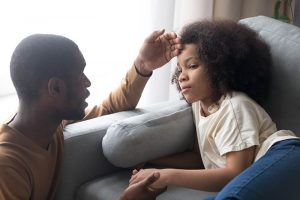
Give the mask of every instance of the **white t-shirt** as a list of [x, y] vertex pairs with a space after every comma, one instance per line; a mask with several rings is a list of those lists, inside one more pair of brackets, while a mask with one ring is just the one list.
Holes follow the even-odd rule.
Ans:
[[205, 168], [221, 168], [226, 166], [226, 153], [234, 151], [238, 151], [257, 145], [255, 161], [265, 154], [267, 151], [275, 142], [291, 138], [297, 138], [293, 132], [285, 130], [278, 131], [275, 124], [263, 108], [245, 94], [240, 92], [233, 92], [220, 99], [219, 105], [213, 105], [214, 112], [206, 117], [202, 116], [200, 101], [192, 104], [193, 113], [196, 126], [198, 143], [200, 151]]

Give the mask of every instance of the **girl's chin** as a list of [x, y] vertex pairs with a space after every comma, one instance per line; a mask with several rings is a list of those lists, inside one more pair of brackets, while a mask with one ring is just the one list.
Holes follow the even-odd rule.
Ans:
[[189, 98], [187, 98], [183, 96], [183, 98], [187, 103], [191, 104], [197, 101], [194, 100]]

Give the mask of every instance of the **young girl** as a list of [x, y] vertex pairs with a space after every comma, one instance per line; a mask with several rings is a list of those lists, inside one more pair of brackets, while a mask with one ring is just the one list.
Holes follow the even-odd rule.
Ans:
[[[181, 53], [177, 58], [178, 62], [173, 80], [187, 102], [191, 103], [197, 132], [198, 144], [201, 156], [195, 156], [195, 153], [176, 155], [156, 160], [155, 163], [168, 164], [186, 169], [171, 168], [163, 169], [150, 169], [134, 170], [129, 184], [133, 184], [141, 181], [155, 171], [160, 172], [160, 178], [150, 187], [155, 188], [161, 188], [172, 185], [202, 190], [219, 192], [217, 196], [212, 199], [272, 200], [282, 199], [293, 200], [300, 199], [299, 185], [300, 181], [300, 140], [291, 131], [283, 130], [278, 131], [275, 124], [261, 106], [268, 94], [271, 60], [269, 47], [261, 39], [257, 33], [244, 25], [229, 21], [203, 21], [187, 25], [181, 32], [181, 40], [184, 47]], [[203, 168], [195, 167], [203, 165]]]

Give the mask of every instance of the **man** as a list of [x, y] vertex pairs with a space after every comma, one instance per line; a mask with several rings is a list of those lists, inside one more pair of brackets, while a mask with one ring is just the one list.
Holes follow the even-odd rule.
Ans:
[[[63, 129], [66, 124], [76, 121], [89, 119], [103, 115], [135, 108], [138, 102], [144, 87], [155, 68], [160, 67], [179, 54], [181, 44], [175, 33], [166, 33], [162, 30], [153, 33], [146, 39], [132, 67], [128, 72], [118, 89], [110, 93], [109, 97], [99, 105], [85, 111], [87, 104], [85, 100], [89, 95], [87, 88], [92, 84], [84, 74], [85, 60], [78, 47], [74, 42], [67, 38], [56, 35], [40, 34], [32, 35], [22, 40], [16, 48], [12, 56], [10, 65], [11, 77], [19, 99], [19, 106], [17, 114], [6, 123], [0, 126], [0, 199], [26, 199], [34, 200], [53, 199], [58, 181], [59, 171], [61, 165], [63, 152]], [[149, 183], [157, 179], [149, 177], [149, 182], [129, 188], [123, 197], [129, 198], [131, 193], [138, 194], [139, 188], [148, 188]]]

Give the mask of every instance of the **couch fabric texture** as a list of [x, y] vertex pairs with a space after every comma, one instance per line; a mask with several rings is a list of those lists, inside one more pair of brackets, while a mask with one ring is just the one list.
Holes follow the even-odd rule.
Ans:
[[[189, 105], [182, 101], [178, 100], [170, 102], [165, 102], [150, 106], [113, 114], [67, 126], [65, 130], [65, 150], [60, 183], [56, 196], [56, 200], [115, 200], [127, 186], [131, 171], [130, 167], [138, 163], [155, 157], [182, 151], [189, 148], [194, 139], [194, 129]], [[300, 111], [300, 59], [298, 51], [300, 47], [300, 28], [268, 17], [259, 16], [241, 20], [240, 23], [244, 23], [258, 32], [263, 39], [270, 45], [273, 62], [271, 92], [269, 99], [264, 106], [273, 119], [279, 129], [288, 129], [293, 131], [300, 137], [300, 125], [299, 121]], [[200, 200], [215, 194], [207, 192], [183, 188], [169, 187], [165, 193], [158, 197], [158, 200]]]

